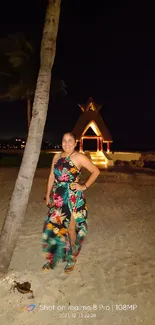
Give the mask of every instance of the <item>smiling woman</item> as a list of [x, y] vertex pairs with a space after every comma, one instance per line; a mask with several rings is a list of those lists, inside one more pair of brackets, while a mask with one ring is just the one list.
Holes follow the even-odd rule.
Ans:
[[[76, 143], [75, 135], [69, 132], [64, 134], [62, 140], [62, 145], [63, 151], [60, 153], [54, 156], [48, 181], [46, 197], [46, 203], [49, 208], [49, 210], [45, 220], [43, 231], [43, 250], [46, 254], [47, 263], [43, 266], [43, 270], [53, 269], [59, 260], [66, 260], [67, 262], [64, 271], [67, 273], [71, 272], [74, 268], [76, 258], [80, 252], [82, 243], [87, 233], [87, 206], [85, 197], [83, 191], [85, 190], [95, 181], [99, 174], [98, 168], [84, 155], [75, 151]], [[85, 167], [91, 174], [85, 184], [80, 184], [80, 171], [82, 167]]]

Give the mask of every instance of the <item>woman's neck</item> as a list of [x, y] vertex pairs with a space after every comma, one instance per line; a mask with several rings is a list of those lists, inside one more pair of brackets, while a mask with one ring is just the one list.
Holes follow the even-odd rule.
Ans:
[[72, 151], [69, 153], [69, 152], [67, 153], [64, 151], [63, 150], [61, 156], [64, 157], [69, 157], [76, 151], [74, 150]]

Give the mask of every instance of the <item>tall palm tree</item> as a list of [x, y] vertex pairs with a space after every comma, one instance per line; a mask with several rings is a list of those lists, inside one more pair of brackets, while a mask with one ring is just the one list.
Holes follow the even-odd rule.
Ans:
[[5, 274], [8, 270], [16, 244], [19, 232], [23, 222], [28, 201], [37, 164], [39, 157], [48, 108], [51, 78], [51, 74], [56, 52], [56, 43], [59, 21], [61, 0], [49, 0], [46, 14], [40, 54], [40, 67], [37, 82], [33, 105], [32, 117], [29, 130], [28, 137], [24, 152], [23, 158], [10, 202], [9, 207], [2, 229], [0, 240], [0, 273]]

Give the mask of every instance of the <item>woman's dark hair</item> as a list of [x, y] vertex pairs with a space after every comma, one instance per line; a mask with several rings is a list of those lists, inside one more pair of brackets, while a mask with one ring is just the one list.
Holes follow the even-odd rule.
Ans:
[[75, 141], [76, 143], [76, 135], [72, 132], [65, 132], [62, 137], [63, 139], [64, 135], [69, 134]]

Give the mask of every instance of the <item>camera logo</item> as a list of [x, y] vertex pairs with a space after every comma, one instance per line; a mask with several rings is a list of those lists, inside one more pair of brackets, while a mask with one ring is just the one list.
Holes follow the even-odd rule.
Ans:
[[36, 307], [36, 305], [34, 304], [30, 304], [30, 305], [18, 308], [21, 310], [24, 310], [28, 312], [32, 312]]

